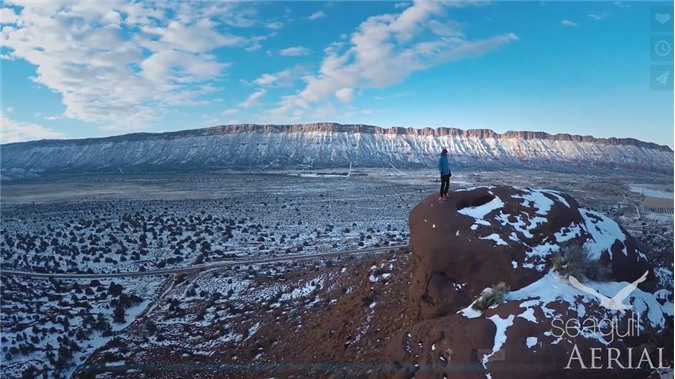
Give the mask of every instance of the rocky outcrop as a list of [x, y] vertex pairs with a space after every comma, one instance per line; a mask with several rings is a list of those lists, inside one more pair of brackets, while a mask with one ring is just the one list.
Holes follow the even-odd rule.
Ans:
[[[418, 323], [397, 333], [385, 352], [388, 370], [381, 370], [372, 377], [387, 378], [517, 378], [646, 378], [659, 367], [672, 364], [672, 289], [658, 289], [649, 261], [638, 249], [634, 240], [620, 225], [603, 215], [580, 207], [570, 196], [554, 191], [499, 186], [453, 192], [447, 202], [441, 202], [433, 195], [421, 201], [410, 213], [410, 246], [413, 252], [413, 280], [410, 287], [410, 310]], [[481, 306], [479, 299], [487, 299], [499, 282], [510, 288], [501, 301]], [[570, 259], [575, 251], [585, 252]], [[608, 301], [616, 295], [616, 304]]]
[[551, 257], [560, 253], [562, 245], [571, 241], [575, 244], [586, 245], [590, 255], [612, 268], [610, 278], [617, 281], [631, 281], [640, 277], [649, 267], [646, 257], [638, 251], [636, 242], [619, 224], [601, 214], [580, 207], [573, 198], [555, 191], [522, 189], [500, 186], [453, 192], [447, 202], [441, 203], [432, 195], [420, 202], [411, 212], [409, 222], [411, 232], [410, 243], [414, 252], [415, 278], [411, 290], [413, 304], [417, 304], [421, 320], [457, 312], [467, 300], [476, 297], [484, 288], [503, 281], [512, 288], [522, 288], [542, 278], [552, 267]]

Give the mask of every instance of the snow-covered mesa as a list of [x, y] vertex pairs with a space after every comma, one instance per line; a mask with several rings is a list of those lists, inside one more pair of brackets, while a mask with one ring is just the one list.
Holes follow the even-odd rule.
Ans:
[[673, 173], [673, 152], [668, 147], [629, 139], [598, 139], [587, 137], [529, 132], [510, 132], [499, 134], [486, 130], [380, 128], [360, 125], [312, 124], [308, 125], [249, 125], [227, 126], [157, 134], [144, 133], [93, 139], [69, 140], [47, 140], [2, 145], [2, 177], [7, 178], [64, 171], [102, 171], [119, 172], [151, 170], [212, 169], [264, 169], [300, 167], [349, 169], [350, 165], [357, 167], [419, 168], [435, 166], [438, 153], [444, 147], [450, 151], [452, 164], [456, 167], [506, 168], [511, 167], [540, 168], [571, 171], [576, 169], [600, 167]]

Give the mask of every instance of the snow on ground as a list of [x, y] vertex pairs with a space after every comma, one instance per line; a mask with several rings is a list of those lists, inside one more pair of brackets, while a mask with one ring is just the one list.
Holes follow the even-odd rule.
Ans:
[[[79, 365], [83, 364], [92, 353], [109, 342], [114, 336], [105, 337], [100, 333], [94, 333], [88, 340], [77, 342], [82, 350], [78, 352], [74, 352], [72, 360], [76, 365], [64, 371], [65, 376], [68, 377], [72, 374]], [[122, 330], [128, 327], [151, 303], [151, 299], [147, 299], [133, 307], [127, 309], [125, 317], [125, 322], [120, 324], [114, 323], [112, 325], [112, 330], [115, 332]]]
[[216, 293], [227, 294], [231, 297], [238, 297], [251, 286], [251, 280], [231, 277], [223, 277], [217, 276], [215, 274], [207, 274], [199, 275], [193, 282], [200, 290], [204, 290], [211, 293]]
[[653, 270], [655, 274], [660, 286], [668, 288], [673, 286], [674, 277], [673, 272], [673, 268], [671, 264], [670, 269], [663, 267], [658, 267]]
[[[513, 196], [523, 200], [523, 206], [527, 208], [534, 208], [537, 216], [529, 217], [525, 212], [515, 215], [510, 215], [500, 212], [491, 220], [487, 218], [487, 214], [504, 206], [503, 201], [496, 196], [492, 201], [478, 207], [466, 207], [457, 212], [472, 217], [477, 221], [470, 228], [479, 235], [479, 239], [492, 240], [497, 245], [509, 245], [499, 235], [492, 233], [485, 235], [480, 235], [481, 225], [491, 225], [495, 221], [505, 227], [510, 227], [514, 230], [509, 237], [510, 241], [522, 244], [528, 252], [523, 267], [536, 269], [540, 271], [545, 268], [545, 259], [551, 255], [558, 252], [562, 243], [578, 238], [586, 231], [591, 237], [585, 242], [584, 246], [590, 253], [590, 259], [599, 259], [603, 250], [611, 251], [611, 247], [617, 240], [624, 243], [627, 237], [615, 221], [597, 212], [583, 208], [578, 208], [584, 220], [582, 224], [572, 224], [559, 230], [553, 234], [554, 240], [538, 246], [530, 246], [526, 240], [534, 237], [533, 230], [548, 221], [546, 217], [555, 203], [549, 196], [554, 197], [569, 208], [569, 204], [557, 191], [523, 188], [519, 188], [525, 194]], [[627, 254], [625, 245], [622, 253]]]
[[[61, 373], [67, 378], [73, 373], [77, 366], [85, 362], [91, 353], [111, 340], [115, 333], [126, 328], [146, 310], [158, 292], [162, 281], [155, 277], [142, 277], [128, 278], [120, 291], [124, 296], [139, 296], [127, 309], [125, 305], [123, 322], [115, 322], [113, 315], [114, 304], [122, 298], [110, 290], [116, 282], [112, 279], [100, 279], [98, 284], [92, 280], [59, 280], [12, 278], [3, 278], [5, 297], [2, 304], [3, 322], [3, 338], [7, 339], [6, 346], [22, 346], [30, 340], [30, 346], [35, 349], [26, 354], [15, 354], [9, 359], [5, 354], [0, 370], [13, 370], [14, 366], [21, 372], [33, 361], [48, 362], [47, 355], [60, 347], [65, 347], [66, 338], [77, 344], [78, 348], [70, 350], [72, 357]], [[32, 309], [31, 314], [21, 311], [24, 309]], [[23, 292], [17, 297], [16, 292], [22, 288]], [[95, 318], [101, 317], [102, 326]], [[37, 368], [42, 364], [32, 364]], [[18, 335], [24, 336], [21, 340]]]
[[559, 231], [553, 234], [558, 244], [562, 244], [563, 243], [581, 236], [582, 232], [581, 226], [577, 224], [573, 224], [568, 227], [564, 227]]
[[249, 334], [247, 338], [246, 339], [250, 338], [252, 336], [256, 333], [257, 333], [260, 328], [260, 322], [257, 322], [257, 323], [249, 328]]
[[457, 312], [467, 318], [477, 318], [479, 317], [484, 313], [479, 310], [478, 310], [472, 307], [475, 303], [476, 302], [472, 302], [470, 305], [464, 308]]
[[281, 301], [285, 301], [305, 297], [318, 289], [322, 288], [324, 283], [325, 277], [319, 277], [311, 281], [304, 283], [304, 285], [300, 287], [294, 288], [291, 292], [283, 293], [280, 298]]
[[[510, 225], [517, 232], [522, 234], [526, 238], [532, 238], [533, 234], [529, 230], [528, 224], [519, 217], [516, 217], [516, 222], [511, 222], [508, 216], [502, 212], [494, 218], [502, 225], [505, 226]], [[520, 239], [516, 233], [512, 233], [510, 239], [517, 242], [520, 242]]]
[[[624, 244], [627, 237], [621, 230], [619, 224], [613, 220], [597, 212], [588, 209], [578, 208], [584, 221], [583, 227], [591, 235], [591, 239], [587, 240], [583, 247], [588, 249], [590, 259], [596, 260], [600, 258], [602, 251], [606, 250], [611, 253], [611, 246], [615, 243], [617, 239]], [[627, 254], [625, 245], [623, 249], [623, 255]]]
[[543, 191], [537, 190], [533, 190], [526, 188], [520, 188], [520, 190], [527, 193], [523, 195], [517, 195], [513, 197], [517, 198], [521, 198], [525, 200], [525, 207], [533, 207], [537, 210], [536, 213], [540, 215], [547, 215], [554, 203], [552, 200], [545, 196]]
[[571, 207], [570, 205], [561, 194], [560, 192], [553, 190], [545, 189], [540, 189], [539, 191], [550, 195], [554, 197], [559, 201], [569, 208]]
[[537, 337], [527, 337], [526, 340], [526, 345], [529, 349], [530, 348], [534, 347], [537, 343], [538, 341]]
[[658, 190], [647, 188], [637, 185], [629, 186], [630, 191], [641, 194], [645, 196], [657, 198], [668, 199], [674, 199], [674, 193], [666, 191]]
[[500, 318], [499, 315], [494, 315], [488, 318], [495, 324], [496, 328], [493, 347], [491, 353], [483, 356], [482, 361], [484, 368], [487, 368], [487, 364], [489, 360], [495, 353], [499, 352], [501, 348], [507, 340], [506, 332], [507, 328], [513, 324], [514, 316], [510, 315], [504, 319]]
[[487, 203], [480, 206], [474, 207], [466, 207], [462, 209], [458, 210], [458, 213], [468, 216], [473, 217], [477, 223], [490, 226], [490, 223], [485, 220], [485, 217], [491, 212], [504, 206], [504, 202], [500, 198], [495, 196], [491, 201]]
[[[520, 317], [534, 323], [549, 322], [564, 317], [550, 304], [557, 303], [567, 304], [568, 309], [579, 318], [592, 317], [599, 319], [619, 320], [623, 318], [636, 317], [641, 321], [636, 324], [640, 331], [650, 328], [661, 329], [667, 324], [664, 315], [673, 316], [673, 304], [667, 300], [662, 306], [657, 299], [673, 295], [668, 292], [654, 294], [637, 289], [631, 292], [623, 302], [632, 306], [629, 312], [624, 313], [606, 309], [601, 306], [597, 297], [574, 287], [567, 279], [551, 271], [539, 280], [523, 288], [506, 294], [505, 302], [517, 302], [524, 311], [518, 315], [511, 315], [505, 319], [500, 318], [497, 314], [488, 318], [495, 323], [497, 329], [492, 353], [483, 356], [483, 365], [487, 364], [489, 357], [499, 350], [506, 339], [506, 331], [512, 324], [515, 317]], [[594, 282], [590, 281], [583, 283], [609, 299], [616, 295], [630, 283], [624, 282]], [[579, 335], [585, 338], [594, 339], [604, 344], [611, 344], [610, 336], [599, 331], [594, 332], [585, 331]], [[473, 309], [472, 304], [456, 313], [468, 318], [475, 318], [483, 316], [483, 312]], [[537, 320], [534, 313], [540, 309], [543, 313], [547, 320]], [[586, 306], [595, 305], [593, 314], [588, 314]], [[534, 346], [538, 341], [528, 339], [528, 347]], [[551, 333], [543, 333], [550, 337]], [[560, 339], [551, 343], [558, 343]]]
[[486, 237], [481, 237], [480, 239], [486, 240], [490, 240], [495, 241], [495, 242], [497, 245], [501, 245], [508, 246], [508, 242], [507, 244], [498, 234], [494, 233]]
[[389, 261], [389, 264], [386, 262], [381, 263], [379, 267], [376, 265], [372, 265], [369, 271], [369, 282], [372, 283], [387, 281], [391, 275], [391, 271], [393, 268], [393, 263], [395, 259]]
[[[561, 301], [568, 304], [571, 311], [578, 311], [579, 304], [599, 304], [598, 298], [573, 286], [567, 279], [551, 271], [539, 280], [525, 287], [507, 294], [506, 301], [521, 301], [520, 307], [527, 309], [534, 307], [540, 308], [549, 320], [559, 316], [554, 309], [546, 307], [552, 302]], [[663, 315], [664, 309], [658, 302], [654, 294], [636, 289], [622, 302], [633, 306], [633, 311], [647, 318], [650, 327], [661, 328], [666, 324]], [[582, 283], [610, 299], [627, 286], [628, 282], [598, 282], [589, 281]], [[615, 316], [619, 315], [618, 311], [608, 311]]]
[[672, 226], [674, 221], [673, 216], [672, 214], [665, 214], [649, 212], [642, 215], [643, 218], [659, 224], [667, 224]]
[[522, 313], [517, 316], [527, 320], [534, 323], [537, 323], [537, 320], [534, 314], [534, 310], [532, 308], [528, 308]]

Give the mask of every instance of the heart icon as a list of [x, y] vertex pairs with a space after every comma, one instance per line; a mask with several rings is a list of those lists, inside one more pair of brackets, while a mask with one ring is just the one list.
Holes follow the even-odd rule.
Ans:
[[671, 17], [670, 13], [658, 13], [654, 16], [656, 20], [656, 21], [663, 25], [670, 21]]

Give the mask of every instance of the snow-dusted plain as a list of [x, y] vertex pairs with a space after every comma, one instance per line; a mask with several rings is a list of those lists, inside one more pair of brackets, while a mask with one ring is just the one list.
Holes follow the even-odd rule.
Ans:
[[[341, 179], [309, 179], [289, 177], [250, 175], [232, 176], [211, 184], [209, 189], [190, 191], [191, 184], [183, 183], [182, 199], [129, 201], [123, 199], [79, 202], [6, 205], [3, 209], [1, 248], [2, 268], [43, 272], [80, 273], [129, 272], [184, 267], [196, 264], [226, 260], [333, 251], [403, 244], [407, 243], [407, 214], [410, 204], [419, 197], [419, 188]], [[381, 192], [383, 196], [365, 198], [359, 194]], [[193, 199], [203, 193], [209, 195], [209, 199]], [[147, 185], [162, 185], [161, 179]], [[211, 189], [219, 191], [219, 196], [212, 196]]]
[[[387, 170], [353, 170], [348, 177], [307, 170], [272, 174], [170, 175], [104, 176], [3, 184], [0, 250], [2, 268], [41, 272], [88, 273], [145, 271], [211, 262], [286, 255], [291, 256], [408, 243], [408, 212], [422, 198], [437, 191], [438, 179], [434, 171]], [[108, 364], [124, 365], [131, 355], [161, 362], [164, 357], [143, 356], [158, 346], [177, 351], [188, 341], [191, 347], [187, 359], [206, 356], [219, 349], [250, 340], [263, 326], [263, 316], [301, 328], [301, 316], [320, 304], [333, 303], [337, 298], [324, 295], [332, 287], [347, 295], [358, 289], [341, 283], [346, 269], [339, 270], [339, 259], [328, 261], [266, 265], [241, 265], [226, 269], [208, 270], [199, 274], [105, 279], [36, 279], [3, 275], [1, 312], [2, 372], [11, 378], [43, 371], [67, 377], [97, 349], [104, 345]], [[456, 172], [450, 189], [506, 183], [522, 187], [544, 187], [572, 194], [589, 212], [600, 211], [613, 217], [649, 248], [645, 253], [658, 253], [672, 248], [672, 225], [638, 217], [634, 208], [642, 196], [629, 190], [629, 184], [644, 182], [632, 176], [590, 176], [511, 171], [508, 176], [500, 172]], [[384, 265], [372, 265], [363, 281], [373, 286], [389, 281], [395, 260]], [[660, 282], [672, 282], [672, 264], [655, 270]], [[522, 200], [535, 203], [541, 212], [547, 211], [547, 202], [534, 192]], [[139, 339], [142, 349], [131, 353], [122, 346], [125, 337]], [[379, 311], [376, 302], [369, 302], [366, 318], [371, 320]], [[479, 220], [489, 212], [477, 206], [469, 215]], [[364, 323], [350, 339], [354, 343], [368, 329]], [[209, 331], [198, 335], [185, 334], [188, 326]], [[536, 225], [523, 223], [516, 228], [524, 235]], [[574, 236], [574, 229], [555, 237], [560, 241]], [[500, 245], [502, 241], [489, 234], [482, 237]], [[526, 343], [534, 348], [542, 341], [529, 338]], [[335, 274], [325, 275], [324, 267], [336, 267]], [[499, 204], [494, 201], [483, 206], [494, 210]], [[610, 220], [602, 223], [606, 229], [614, 228]], [[506, 330], [507, 321], [493, 320]], [[238, 357], [223, 357], [224, 361], [237, 362]], [[660, 186], [670, 178], [655, 179]], [[533, 317], [524, 310], [522, 317]]]
[[[16, 197], [3, 197], [0, 249], [2, 268], [42, 273], [88, 273], [139, 272], [229, 260], [299, 255], [407, 244], [407, 213], [421, 195], [419, 186], [399, 185], [383, 180], [285, 176], [225, 175], [218, 180], [195, 184], [184, 178], [138, 177], [131, 182], [139, 186], [164, 188], [171, 196], [154, 193], [143, 199], [126, 199], [105, 178], [92, 189], [87, 178], [81, 184], [53, 183], [54, 186], [70, 186], [71, 199], [52, 199], [53, 192], [43, 187], [53, 184], [40, 182], [29, 186], [44, 191], [41, 195], [19, 190]], [[2, 360], [0, 370], [11, 378], [44, 370], [60, 372], [66, 377], [96, 349], [109, 342], [116, 332], [125, 328], [142, 312], [164, 317], [153, 326], [172, 334], [171, 325], [189, 322], [206, 326], [228, 320], [227, 312], [216, 311], [219, 298], [259, 304], [266, 303], [272, 308], [285, 301], [300, 301], [321, 290], [325, 277], [304, 283], [263, 284], [261, 278], [280, 279], [286, 270], [297, 270], [297, 264], [282, 264], [277, 268], [243, 265], [233, 267], [230, 278], [214, 281], [208, 273], [188, 283], [157, 276], [105, 279], [42, 279], [2, 275]], [[185, 314], [187, 302], [214, 298], [214, 305]], [[225, 325], [220, 340], [240, 341], [248, 336]], [[161, 345], [162, 339], [155, 335], [148, 339]], [[361, 194], [380, 192], [384, 196], [374, 197]], [[249, 333], [254, 334], [256, 327], [252, 322]], [[168, 303], [157, 303], [167, 295]], [[128, 182], [122, 178], [122, 186], [127, 189]]]

